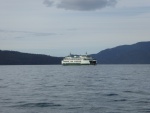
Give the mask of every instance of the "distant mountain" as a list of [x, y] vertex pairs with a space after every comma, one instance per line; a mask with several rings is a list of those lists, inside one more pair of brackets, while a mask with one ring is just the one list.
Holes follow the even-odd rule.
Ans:
[[126, 45], [118, 46], [114, 48], [104, 50], [96, 54], [91, 55], [97, 60], [99, 64], [150, 64], [150, 41], [148, 42], [141, 42], [131, 45]]
[[[131, 45], [125, 45], [119, 46], [109, 49], [104, 50], [96, 54], [92, 54], [91, 56], [98, 60], [98, 64], [150, 64], [150, 41], [148, 42], [141, 42]], [[54, 57], [46, 55], [34, 54], [24, 53], [13, 51], [4, 51], [0, 50], [0, 65], [46, 65], [57, 64], [61, 64], [62, 57]]]
[[62, 59], [61, 57], [54, 57], [46, 55], [34, 54], [24, 53], [13, 51], [4, 51], [0, 50], [0, 65], [43, 65], [56, 64], [60, 64]]

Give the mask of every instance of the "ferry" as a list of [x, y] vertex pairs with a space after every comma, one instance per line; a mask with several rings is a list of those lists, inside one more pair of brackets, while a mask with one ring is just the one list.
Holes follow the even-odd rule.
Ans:
[[97, 64], [97, 60], [94, 59], [90, 56], [86, 54], [87, 55], [74, 55], [70, 54], [70, 55], [65, 57], [61, 62], [62, 65], [96, 65]]

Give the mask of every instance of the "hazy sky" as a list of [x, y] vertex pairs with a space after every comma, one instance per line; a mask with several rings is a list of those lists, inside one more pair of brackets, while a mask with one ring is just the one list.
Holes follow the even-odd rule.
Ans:
[[102, 50], [120, 45], [131, 44], [142, 41], [150, 41], [150, 0], [0, 0], [0, 50], [12, 50], [24, 52], [33, 53], [47, 54], [53, 56], [67, 56], [70, 52], [76, 54], [85, 54], [86, 52], [90, 54], [97, 53]]

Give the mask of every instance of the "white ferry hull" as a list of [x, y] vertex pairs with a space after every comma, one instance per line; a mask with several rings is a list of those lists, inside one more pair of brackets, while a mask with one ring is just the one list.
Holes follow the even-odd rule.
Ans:
[[87, 64], [75, 63], [65, 63], [61, 65], [97, 65], [95, 64]]
[[91, 60], [93, 61], [69, 61], [65, 62], [67, 61], [62, 61], [61, 64], [64, 65], [96, 65], [96, 60]]

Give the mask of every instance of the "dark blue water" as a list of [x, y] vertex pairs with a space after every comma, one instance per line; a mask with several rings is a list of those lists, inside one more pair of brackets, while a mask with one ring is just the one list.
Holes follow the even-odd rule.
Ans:
[[86, 66], [74, 66], [49, 65], [45, 66], [0, 66], [0, 113], [150, 113], [150, 65], [108, 65]]

